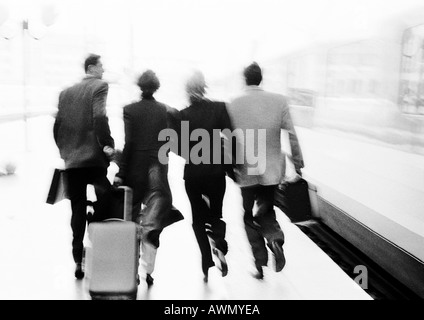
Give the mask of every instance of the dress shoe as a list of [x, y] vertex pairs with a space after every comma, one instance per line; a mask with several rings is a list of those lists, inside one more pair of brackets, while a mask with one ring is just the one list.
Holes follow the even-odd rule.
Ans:
[[146, 282], [148, 286], [148, 287], [152, 286], [154, 282], [154, 278], [149, 274], [146, 274]]
[[208, 270], [204, 271], [204, 278], [203, 279], [204, 283], [207, 283], [208, 281]]
[[75, 277], [79, 280], [83, 279], [85, 274], [83, 270], [82, 265], [81, 263], [76, 263], [75, 273]]
[[226, 261], [225, 256], [222, 251], [214, 247], [212, 251], [217, 258], [218, 258], [219, 262], [218, 266], [217, 266], [220, 270], [223, 278], [224, 277], [228, 274], [228, 266]]
[[263, 268], [260, 266], [258, 266], [256, 267], [257, 271], [253, 276], [255, 279], [262, 280], [264, 277]]
[[276, 241], [273, 241], [270, 246], [275, 258], [275, 270], [276, 272], [280, 272], [284, 267], [286, 263], [286, 259], [285, 258], [283, 249], [281, 244]]

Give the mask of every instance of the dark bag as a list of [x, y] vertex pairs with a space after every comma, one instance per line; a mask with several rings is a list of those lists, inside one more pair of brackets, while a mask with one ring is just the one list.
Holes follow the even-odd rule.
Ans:
[[293, 222], [299, 222], [309, 220], [312, 218], [311, 202], [310, 200], [308, 184], [305, 179], [302, 178], [295, 182], [286, 182], [281, 184], [276, 188], [275, 193], [275, 205], [281, 209], [289, 218]]
[[66, 171], [62, 169], [57, 169], [57, 167], [54, 171], [50, 187], [46, 201], [47, 204], [55, 204], [65, 199], [69, 199], [67, 184], [67, 178]]

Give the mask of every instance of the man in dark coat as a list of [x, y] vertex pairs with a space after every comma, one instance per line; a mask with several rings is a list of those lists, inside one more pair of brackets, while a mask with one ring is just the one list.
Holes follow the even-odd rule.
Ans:
[[107, 197], [103, 196], [110, 190], [111, 185], [107, 177], [107, 169], [114, 151], [114, 140], [111, 136], [108, 118], [106, 112], [106, 102], [108, 91], [108, 83], [102, 80], [104, 69], [99, 55], [90, 55], [85, 61], [84, 65], [86, 76], [82, 81], [64, 90], [60, 93], [57, 113], [54, 125], [54, 138], [60, 152], [60, 156], [64, 160], [72, 211], [71, 226], [73, 234], [72, 247], [73, 258], [76, 264], [75, 275], [76, 279], [81, 279], [85, 276], [82, 264], [83, 254], [83, 242], [87, 219], [87, 194], [86, 189], [88, 184], [94, 185], [99, 211], [107, 205]]

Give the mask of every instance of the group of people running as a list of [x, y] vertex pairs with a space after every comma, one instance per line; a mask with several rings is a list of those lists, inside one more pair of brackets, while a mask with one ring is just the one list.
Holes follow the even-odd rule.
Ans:
[[[156, 74], [151, 70], [144, 71], [136, 82], [141, 92], [141, 100], [123, 107], [123, 116], [125, 132], [125, 144], [118, 162], [119, 170], [113, 181], [114, 186], [125, 185], [133, 189], [133, 202], [132, 219], [141, 226], [141, 256], [148, 286], [153, 284], [153, 273], [161, 233], [166, 225], [167, 216], [173, 208], [172, 194], [168, 180], [168, 153], [173, 152], [185, 159], [184, 176], [185, 189], [191, 206], [192, 226], [201, 254], [201, 265], [206, 283], [209, 269], [215, 265], [214, 254], [223, 277], [228, 271], [226, 256], [228, 249], [226, 238], [226, 224], [223, 218], [223, 201], [226, 190], [226, 176], [232, 178], [241, 189], [244, 214], [244, 224], [248, 240], [251, 246], [256, 270], [255, 277], [262, 280], [264, 276], [263, 267], [268, 265], [268, 247], [274, 258], [275, 272], [282, 271], [286, 262], [283, 249], [284, 234], [276, 218], [274, 207], [274, 191], [285, 175], [285, 156], [281, 149], [281, 130], [286, 130], [289, 134], [292, 161], [299, 176], [304, 165], [301, 149], [290, 114], [287, 99], [282, 95], [265, 91], [261, 87], [262, 71], [259, 65], [255, 61], [243, 70], [246, 87], [245, 93], [229, 102], [215, 101], [207, 97], [207, 85], [203, 74], [199, 71], [194, 72], [187, 81], [185, 87], [189, 102], [189, 107], [179, 110], [156, 100], [154, 96], [161, 84]], [[76, 266], [75, 277], [80, 280], [84, 277], [83, 254], [84, 250], [83, 241], [87, 222], [86, 189], [88, 184], [94, 185], [99, 210], [108, 206], [108, 193], [112, 185], [107, 176], [108, 168], [116, 153], [106, 111], [108, 84], [102, 78], [104, 71], [100, 55], [89, 55], [84, 64], [86, 76], [83, 80], [60, 93], [57, 113], [54, 125], [54, 137], [65, 165], [72, 212], [71, 225], [73, 237], [72, 252]]]

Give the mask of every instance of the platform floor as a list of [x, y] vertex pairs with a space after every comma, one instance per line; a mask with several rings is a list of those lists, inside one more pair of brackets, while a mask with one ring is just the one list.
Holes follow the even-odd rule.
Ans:
[[[261, 281], [253, 278], [254, 265], [242, 222], [242, 211], [240, 189], [229, 179], [224, 204], [224, 218], [227, 223], [227, 239], [230, 247], [227, 259], [229, 266], [229, 276], [222, 278], [217, 268], [211, 269], [209, 283], [203, 284], [200, 263], [200, 255], [191, 226], [190, 209], [182, 178], [181, 161], [171, 159], [170, 180], [175, 205], [184, 213], [185, 219], [165, 229], [162, 235], [154, 274], [155, 284], [148, 290], [143, 278], [139, 287], [137, 300], [321, 300], [373, 300], [370, 296], [335, 264], [331, 259], [278, 210], [277, 215], [286, 236], [285, 251], [287, 263], [282, 272], [274, 273], [272, 263], [265, 270], [265, 279]], [[47, 192], [53, 169], [58, 162], [44, 149], [20, 154], [16, 174], [9, 176], [0, 176], [0, 300], [89, 300], [87, 280], [78, 281], [73, 277], [74, 266], [71, 254], [70, 205], [67, 200], [53, 206], [45, 203]], [[116, 168], [111, 167], [111, 176]]]

